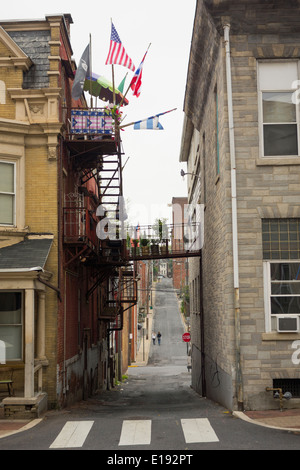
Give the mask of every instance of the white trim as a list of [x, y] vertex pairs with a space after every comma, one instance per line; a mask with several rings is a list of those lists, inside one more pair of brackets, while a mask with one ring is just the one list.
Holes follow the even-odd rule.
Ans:
[[20, 268], [4, 269], [0, 269], [0, 273], [11, 272], [25, 272], [38, 271], [42, 271], [44, 272], [43, 268], [39, 266], [35, 266], [37, 267], [27, 268]]
[[3, 160], [1, 157], [0, 161], [0, 165], [1, 163], [13, 165], [13, 173], [14, 173], [13, 177], [14, 191], [13, 193], [0, 191], [1, 196], [2, 195], [10, 195], [14, 197], [13, 204], [13, 215], [12, 213], [13, 223], [11, 224], [0, 223], [0, 227], [16, 227], [16, 209], [17, 189], [16, 167], [16, 163], [15, 161], [7, 160]]
[[[271, 314], [271, 285], [270, 264], [286, 264], [284, 263], [292, 264], [300, 264], [300, 260], [284, 260], [278, 259], [280, 260], [263, 260], [263, 271], [264, 293], [264, 299], [265, 321], [265, 333], [278, 332], [277, 328], [272, 330], [272, 318], [276, 319], [276, 326], [277, 324], [277, 318], [282, 316], [289, 317], [298, 317], [300, 322], [300, 313], [284, 314], [286, 315], [280, 314]], [[296, 297], [300, 297], [300, 295], [288, 294], [284, 296]]]
[[265, 332], [268, 332], [267, 333], [272, 331], [271, 326], [270, 304], [270, 262], [268, 261], [264, 261], [263, 264], [263, 268], [264, 290], [264, 295], [265, 317]]
[[[300, 78], [300, 61], [297, 59], [271, 59], [267, 60], [257, 60], [257, 83], [258, 105], [258, 124], [259, 146], [259, 158], [266, 159], [278, 159], [278, 160], [290, 158], [296, 158], [300, 156], [300, 109], [299, 104], [295, 104], [296, 110], [297, 139], [298, 151], [298, 155], [264, 155], [264, 135], [263, 128], [264, 124], [263, 119], [263, 108], [262, 93], [266, 92], [288, 92], [293, 93], [296, 89], [292, 88], [292, 86], [288, 89], [261, 89], [260, 82], [260, 74], [259, 69], [260, 64], [267, 63], [297, 63], [297, 67], [298, 81]], [[266, 123], [272, 125], [278, 125], [282, 123]], [[283, 123], [286, 124], [295, 124], [295, 122], [291, 122], [289, 123]]]

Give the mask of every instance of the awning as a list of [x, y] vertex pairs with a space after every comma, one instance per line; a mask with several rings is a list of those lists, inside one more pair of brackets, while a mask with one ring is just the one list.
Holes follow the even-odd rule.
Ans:
[[115, 87], [115, 91], [112, 83], [103, 76], [98, 75], [92, 72], [92, 78], [86, 77], [83, 90], [89, 92], [93, 96], [97, 97], [103, 101], [107, 101], [113, 104], [113, 89], [115, 92], [115, 99], [117, 104], [123, 103], [121, 104], [126, 105], [130, 102], [126, 99], [123, 95], [119, 89]]
[[17, 272], [40, 271], [44, 270], [45, 265], [53, 242], [53, 234], [32, 234], [27, 236], [24, 241], [6, 247], [0, 248], [0, 272]]

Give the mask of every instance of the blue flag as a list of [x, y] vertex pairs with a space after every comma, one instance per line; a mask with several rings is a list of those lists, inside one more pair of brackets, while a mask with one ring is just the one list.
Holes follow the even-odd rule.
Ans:
[[163, 128], [161, 124], [159, 122], [159, 116], [157, 115], [134, 123], [134, 129], [137, 130], [142, 130], [146, 129], [151, 130], [163, 130]]

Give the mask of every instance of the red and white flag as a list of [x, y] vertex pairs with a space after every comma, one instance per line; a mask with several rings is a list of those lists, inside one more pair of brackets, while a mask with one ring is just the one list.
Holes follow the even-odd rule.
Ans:
[[127, 54], [124, 48], [116, 30], [112, 22], [111, 33], [110, 46], [108, 55], [106, 61], [106, 65], [111, 64], [121, 65], [128, 68], [133, 71], [136, 69], [131, 59]]
[[132, 79], [130, 85], [134, 96], [139, 97], [140, 95], [140, 91], [142, 80], [142, 74], [144, 61], [148, 51], [147, 50], [141, 62]]

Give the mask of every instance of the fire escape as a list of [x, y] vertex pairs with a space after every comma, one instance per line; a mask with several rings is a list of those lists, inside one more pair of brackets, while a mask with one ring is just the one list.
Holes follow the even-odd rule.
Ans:
[[[99, 317], [111, 323], [109, 329], [122, 329], [123, 312], [137, 303], [137, 283], [134, 273], [135, 261], [141, 260], [192, 257], [201, 255], [201, 236], [199, 223], [140, 227], [139, 233], [129, 227], [124, 227], [123, 212], [120, 203], [123, 199], [122, 176], [122, 149], [119, 129], [112, 115], [104, 108], [78, 108], [68, 110], [68, 124], [64, 142], [74, 177], [78, 179], [78, 188], [66, 198], [64, 205], [64, 226], [65, 266], [66, 270], [73, 262], [80, 262], [93, 269], [93, 284], [87, 292], [87, 298], [101, 285], [105, 285], [106, 299]], [[117, 221], [114, 236], [110, 236], [109, 220]], [[96, 191], [89, 192], [86, 185], [91, 179]], [[84, 196], [89, 196], [93, 203], [86, 207]]]
[[[109, 234], [105, 234], [106, 220], [119, 220], [119, 201], [123, 194], [122, 183], [122, 151], [118, 128], [112, 116], [105, 108], [77, 108], [68, 110], [68, 126], [65, 138], [65, 143], [72, 170], [75, 176], [79, 178], [78, 187], [73, 194], [69, 194], [65, 200], [64, 207], [64, 224], [65, 268], [77, 261], [92, 268], [93, 283], [87, 293], [87, 300], [100, 285], [105, 286], [105, 298], [100, 314], [100, 319], [110, 322], [109, 329], [122, 329], [123, 323], [123, 311], [137, 303], [137, 292], [132, 263], [125, 259], [125, 241], [121, 239], [110, 239]], [[86, 187], [91, 179], [96, 191], [89, 192]], [[84, 196], [89, 196], [94, 202], [87, 208]], [[104, 227], [104, 231], [101, 236], [98, 231], [99, 226]]]

